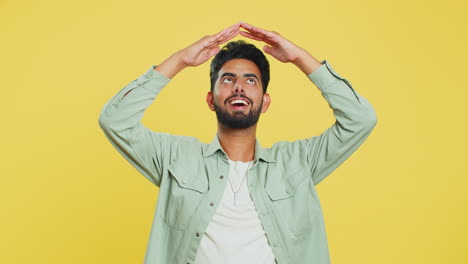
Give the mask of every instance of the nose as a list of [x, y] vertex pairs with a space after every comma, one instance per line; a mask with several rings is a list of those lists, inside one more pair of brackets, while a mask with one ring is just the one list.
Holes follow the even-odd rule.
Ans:
[[233, 92], [238, 93], [243, 93], [244, 91], [243, 84], [242, 86], [240, 80], [238, 83], [237, 81], [233, 87]]

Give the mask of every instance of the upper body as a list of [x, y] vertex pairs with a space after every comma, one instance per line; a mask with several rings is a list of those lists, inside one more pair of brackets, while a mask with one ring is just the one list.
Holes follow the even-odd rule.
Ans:
[[[329, 255], [322, 212], [315, 186], [347, 159], [365, 140], [376, 124], [375, 112], [367, 100], [358, 94], [347, 80], [337, 74], [326, 60], [319, 62], [309, 54], [276, 33], [259, 29], [246, 24], [237, 24], [217, 34], [206, 37], [175, 54], [158, 66], [153, 66], [141, 76], [122, 89], [106, 104], [101, 113], [99, 122], [107, 137], [120, 153], [148, 179], [160, 188], [157, 206], [145, 259], [145, 264], [174, 263], [199, 263], [215, 255], [208, 243], [209, 237], [216, 235], [220, 227], [216, 222], [222, 212], [228, 212], [223, 204], [228, 200], [229, 180], [235, 163], [247, 164], [244, 187], [249, 193], [243, 197], [246, 207], [251, 209], [251, 219], [257, 219], [254, 230], [263, 229], [261, 249], [265, 252], [271, 251], [277, 263], [329, 263]], [[141, 122], [144, 111], [176, 74], [186, 67], [199, 65], [220, 52], [218, 45], [227, 41], [239, 33], [239, 25], [249, 32], [240, 31], [243, 36], [263, 41], [270, 45], [264, 48], [265, 52], [284, 62], [291, 62], [301, 70], [321, 92], [333, 111], [336, 122], [320, 135], [291, 142], [277, 142], [270, 148], [263, 148], [256, 137], [256, 128], [259, 115], [267, 111], [271, 99], [266, 92], [265, 67], [244, 58], [235, 58], [222, 62], [212, 75], [212, 87], [206, 99], [209, 108], [218, 115], [218, 131], [211, 143], [207, 144], [188, 136], [177, 136], [149, 130]], [[253, 263], [262, 263], [253, 259]]]

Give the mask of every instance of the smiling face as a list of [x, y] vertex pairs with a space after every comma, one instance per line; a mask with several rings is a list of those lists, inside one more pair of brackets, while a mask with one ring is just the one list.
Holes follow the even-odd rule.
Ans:
[[218, 73], [218, 77], [212, 92], [208, 92], [206, 99], [211, 110], [216, 111], [218, 122], [229, 128], [244, 129], [256, 124], [259, 118], [260, 114], [266, 112], [270, 103], [270, 98], [267, 93], [263, 94], [263, 91], [260, 72], [256, 64], [249, 60], [245, 59], [233, 59], [226, 62], [221, 68]]

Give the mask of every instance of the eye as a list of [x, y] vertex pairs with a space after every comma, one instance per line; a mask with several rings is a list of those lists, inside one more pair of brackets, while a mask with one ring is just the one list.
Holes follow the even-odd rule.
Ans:
[[251, 84], [255, 84], [256, 82], [256, 80], [254, 79], [247, 79], [247, 83]]
[[232, 78], [228, 77], [229, 78], [225, 78], [222, 82], [225, 83], [232, 83], [233, 79], [232, 81]]

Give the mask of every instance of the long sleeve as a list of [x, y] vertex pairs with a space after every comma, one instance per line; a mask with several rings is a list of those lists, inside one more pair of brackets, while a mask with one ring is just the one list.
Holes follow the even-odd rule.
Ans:
[[144, 112], [153, 102], [161, 90], [171, 80], [153, 69], [157, 66], [153, 66], [143, 74], [143, 75], [131, 82], [117, 93], [104, 107], [101, 112], [99, 118], [99, 124], [106, 136], [115, 148], [139, 171], [154, 184], [159, 186], [161, 181], [162, 169], [164, 165], [164, 159], [169, 151], [171, 142], [169, 134], [153, 132], [144, 126], [141, 122]]
[[321, 66], [308, 75], [309, 79], [314, 83], [321, 92], [322, 96], [326, 99], [330, 107], [333, 111], [336, 121], [332, 126], [324, 131], [321, 135], [304, 140], [308, 155], [307, 160], [310, 164], [312, 179], [316, 185], [347, 159], [367, 138], [377, 123], [377, 118], [374, 110], [370, 103], [364, 98], [358, 94], [348, 81], [340, 76], [333, 70], [328, 62], [324, 60]]

